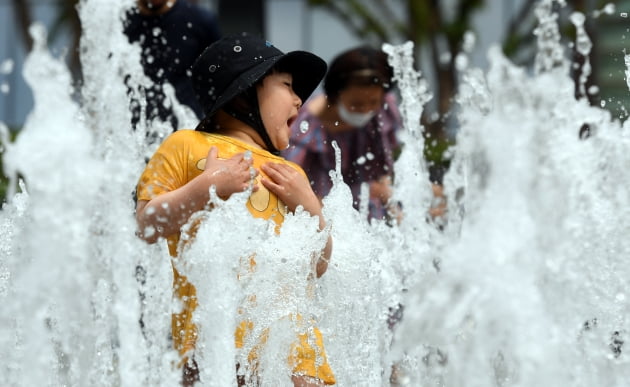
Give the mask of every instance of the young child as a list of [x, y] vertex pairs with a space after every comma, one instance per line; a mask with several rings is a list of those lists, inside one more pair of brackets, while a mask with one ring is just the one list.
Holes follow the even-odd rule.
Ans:
[[[245, 191], [255, 178], [255, 186], [246, 205], [253, 217], [272, 220], [279, 228], [283, 221], [283, 209], [293, 212], [300, 205], [313, 216], [319, 216], [320, 231], [325, 227], [321, 203], [311, 188], [303, 169], [279, 156], [279, 150], [288, 147], [292, 124], [298, 115], [298, 110], [323, 78], [327, 65], [321, 58], [305, 51], [295, 51], [285, 54], [266, 41], [246, 34], [227, 36], [209, 46], [192, 66], [194, 88], [206, 115], [195, 130], [180, 130], [169, 136], [152, 157], [141, 177], [137, 188], [138, 198], [136, 213], [140, 236], [151, 244], [162, 237], [167, 239], [171, 255], [176, 256], [181, 227], [186, 224], [192, 214], [205, 208], [210, 198], [209, 188], [215, 186], [218, 197], [226, 200], [233, 193]], [[293, 367], [292, 380], [295, 386], [317, 386], [335, 384], [335, 378], [326, 359], [320, 332], [315, 328], [315, 341], [300, 337], [297, 354], [290, 360]], [[196, 328], [192, 321], [192, 313], [196, 306], [195, 287], [174, 269], [174, 287], [184, 306], [182, 313], [173, 316], [173, 338], [176, 349], [191, 364], [196, 338]], [[318, 278], [326, 271], [332, 243], [330, 239], [315, 266]], [[185, 370], [184, 384], [194, 382], [194, 377], [186, 374], [195, 371], [196, 364]], [[255, 203], [259, 194], [269, 198], [268, 206], [262, 208]], [[238, 347], [247, 330], [239, 326], [235, 334]]]

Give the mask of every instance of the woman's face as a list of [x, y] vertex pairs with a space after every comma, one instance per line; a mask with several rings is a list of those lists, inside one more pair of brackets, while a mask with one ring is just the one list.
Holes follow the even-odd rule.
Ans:
[[339, 117], [345, 125], [338, 126], [336, 130], [352, 130], [365, 127], [373, 118], [382, 107], [384, 92], [383, 88], [379, 85], [351, 85], [340, 92], [336, 101], [336, 110]]
[[291, 125], [296, 119], [298, 114], [298, 110], [302, 103], [301, 99], [294, 92], [292, 86], [292, 75], [289, 73], [272, 73], [264, 78], [262, 82], [257, 88], [257, 93], [261, 117], [266, 130], [272, 143], [278, 150], [282, 150], [288, 147], [291, 134]]
[[375, 112], [381, 109], [384, 96], [384, 89], [379, 85], [366, 85], [364, 86], [352, 85], [340, 91], [337, 101], [338, 104], [343, 104], [347, 110], [353, 113], [364, 113]]

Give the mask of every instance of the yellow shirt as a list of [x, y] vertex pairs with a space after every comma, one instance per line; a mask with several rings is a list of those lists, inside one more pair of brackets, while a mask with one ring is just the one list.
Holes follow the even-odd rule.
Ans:
[[[286, 210], [284, 203], [273, 193], [266, 189], [260, 182], [263, 173], [260, 168], [264, 163], [271, 162], [287, 164], [306, 176], [301, 167], [280, 157], [231, 137], [191, 130], [180, 130], [167, 137], [150, 160], [140, 178], [137, 188], [137, 200], [148, 201], [160, 195], [174, 190], [185, 185], [204, 171], [207, 156], [212, 145], [218, 149], [218, 159], [228, 159], [236, 154], [251, 150], [253, 165], [260, 173], [256, 178], [259, 189], [251, 194], [246, 205], [252, 216], [274, 221], [278, 227], [282, 224]], [[196, 328], [192, 321], [192, 313], [197, 305], [195, 287], [173, 267], [174, 273], [174, 288], [177, 295], [182, 301], [184, 305], [182, 313], [172, 315], [172, 334], [175, 347], [182, 356], [194, 348], [196, 339]], [[311, 371], [300, 369], [299, 371], [321, 379], [328, 384], [334, 384], [335, 380], [326, 360], [323, 365], [318, 365], [317, 369]], [[167, 238], [170, 255], [176, 257], [180, 234], [175, 234]], [[321, 356], [324, 352], [322, 347], [318, 352]], [[325, 369], [319, 369], [325, 365]]]

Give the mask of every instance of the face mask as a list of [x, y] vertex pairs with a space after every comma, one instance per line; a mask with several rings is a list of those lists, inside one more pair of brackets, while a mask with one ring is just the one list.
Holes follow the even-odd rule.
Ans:
[[376, 112], [372, 111], [365, 113], [359, 113], [348, 111], [342, 103], [338, 103], [338, 112], [342, 120], [351, 125], [355, 127], [363, 127], [375, 116]]

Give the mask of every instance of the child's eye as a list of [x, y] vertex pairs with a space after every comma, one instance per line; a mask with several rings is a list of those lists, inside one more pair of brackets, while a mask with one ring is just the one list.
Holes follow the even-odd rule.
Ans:
[[284, 82], [285, 85], [289, 87], [292, 87], [292, 83], [290, 82]]

